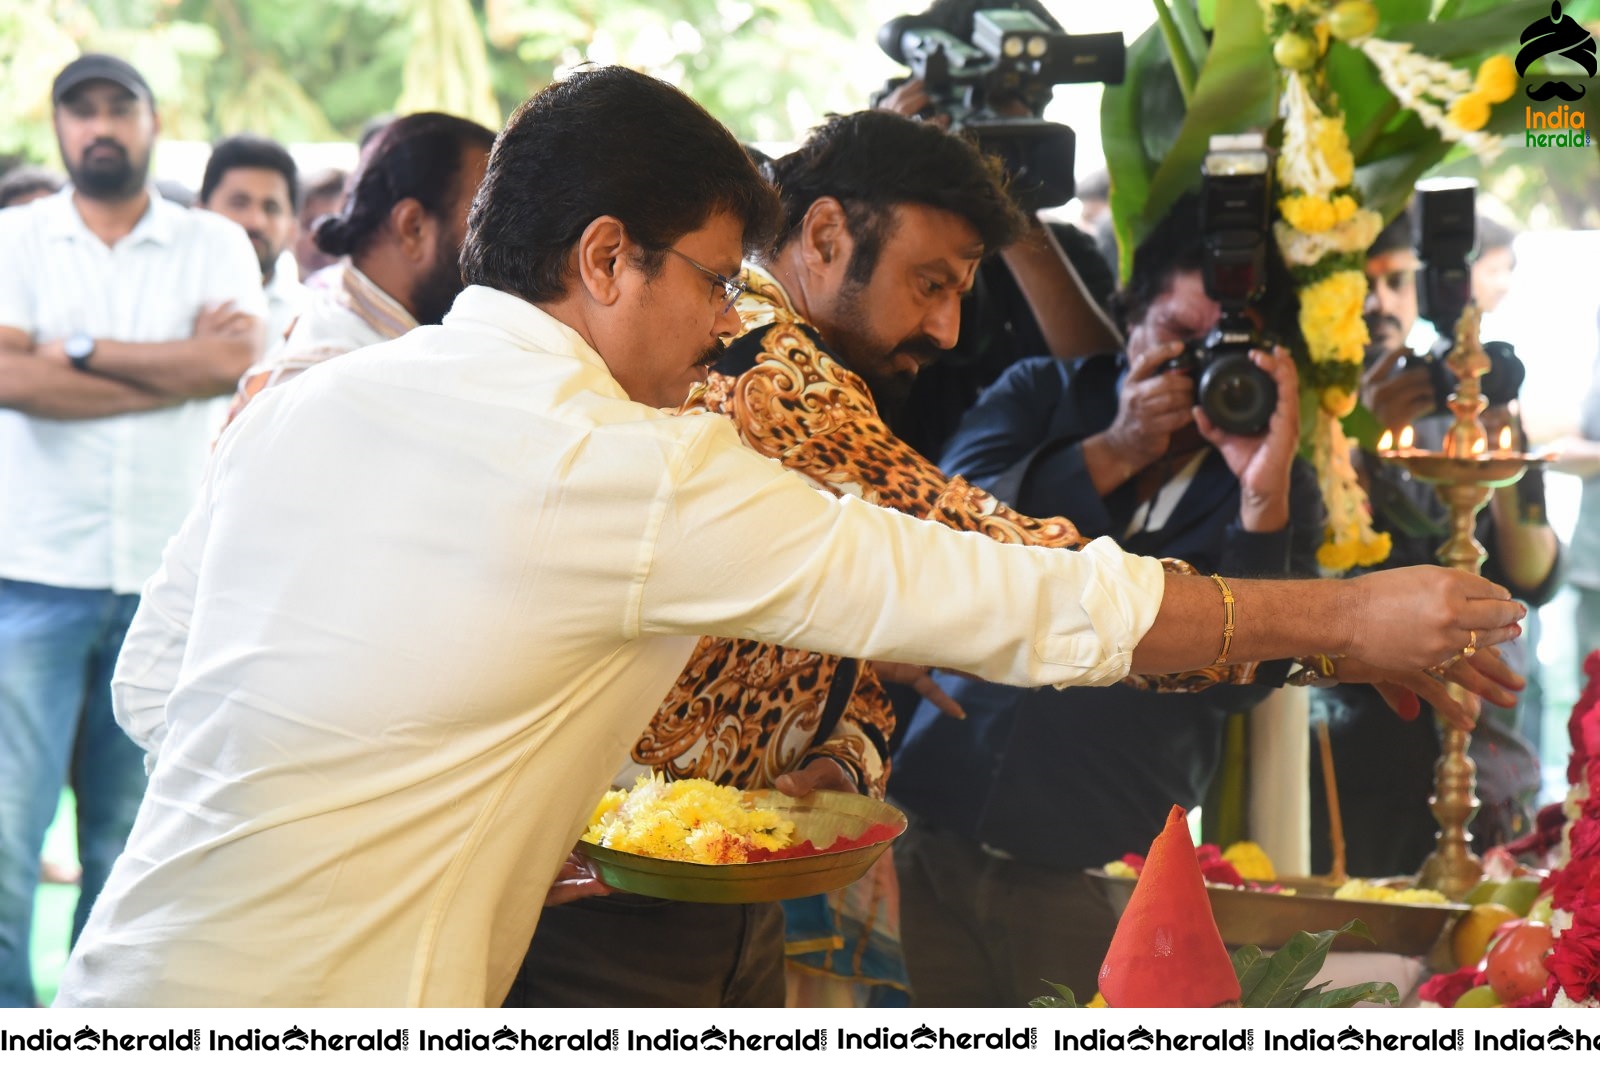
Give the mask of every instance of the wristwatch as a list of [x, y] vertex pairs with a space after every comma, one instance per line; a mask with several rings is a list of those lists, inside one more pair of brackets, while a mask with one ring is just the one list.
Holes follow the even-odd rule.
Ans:
[[74, 368], [80, 371], [87, 371], [89, 362], [95, 351], [96, 345], [95, 339], [90, 335], [80, 332], [69, 336], [65, 341], [63, 347], [65, 354]]

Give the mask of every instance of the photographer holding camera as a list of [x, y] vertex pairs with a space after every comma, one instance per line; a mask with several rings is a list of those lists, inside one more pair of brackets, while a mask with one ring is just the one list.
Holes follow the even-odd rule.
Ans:
[[1123, 51], [1120, 34], [1067, 35], [1037, 0], [938, 0], [923, 13], [895, 18], [878, 31], [883, 51], [912, 69], [909, 78], [895, 79], [873, 99], [874, 106], [966, 134], [1006, 163], [1011, 192], [1024, 209], [1029, 225], [1025, 233], [980, 268], [971, 293], [963, 302], [962, 330], [954, 346], [921, 375], [893, 424], [901, 437], [928, 458], [936, 458], [979, 392], [1019, 359], [1042, 354], [1070, 360], [1116, 348], [1121, 340], [1103, 309], [1115, 286], [1114, 274], [1092, 238], [1073, 227], [1041, 222], [1038, 209], [1064, 203], [1073, 196], [1074, 135], [1070, 128], [1040, 118], [1056, 83], [1121, 80]]
[[[1072, 692], [1021, 689], [943, 675], [939, 681], [967, 711], [967, 721], [950, 720], [926, 702], [913, 716], [890, 783], [892, 798], [913, 816], [912, 827], [896, 846], [904, 949], [915, 998], [920, 1005], [1019, 1005], [1044, 992], [1041, 975], [1092, 992], [1116, 919], [1082, 871], [1146, 847], [1174, 802], [1190, 807], [1201, 802], [1217, 767], [1226, 718], [1255, 705], [1284, 675], [1282, 664], [1267, 664], [1253, 686], [1215, 686], [1193, 694], [1118, 687]], [[1295, 456], [1299, 427], [1296, 373], [1288, 354], [1258, 349], [1249, 357], [1277, 388], [1266, 432], [1249, 437], [1220, 430], [1197, 402], [1197, 375], [1173, 360], [1216, 330], [1224, 309], [1206, 290], [1207, 263], [1218, 255], [1198, 196], [1183, 197], [1140, 246], [1121, 303], [1127, 329], [1127, 353], [1073, 362], [1034, 357], [1011, 366], [964, 419], [944, 457], [945, 464], [1024, 512], [1071, 515], [1084, 533], [1107, 534], [1138, 552], [1184, 559], [1199, 569], [1263, 576], [1313, 575], [1323, 519], [1315, 473]]]
[[[1442, 359], [1453, 339], [1455, 323], [1471, 294], [1468, 258], [1474, 245], [1473, 200], [1470, 187], [1421, 189], [1415, 203], [1385, 228], [1369, 250], [1365, 268], [1371, 286], [1365, 313], [1370, 339], [1361, 400], [1387, 430], [1414, 427], [1418, 448], [1438, 448], [1452, 419], [1444, 406], [1456, 383]], [[1327, 716], [1347, 846], [1347, 869], [1352, 876], [1375, 877], [1414, 872], [1433, 847], [1437, 824], [1428, 806], [1441, 743], [1431, 715], [1404, 722], [1390, 715], [1370, 686], [1343, 685], [1314, 693], [1314, 709]], [[1478, 520], [1476, 536], [1489, 552], [1482, 574], [1508, 587], [1516, 598], [1536, 607], [1551, 599], [1559, 585], [1559, 541], [1545, 519], [1536, 471], [1520, 484], [1497, 489]], [[1539, 786], [1539, 759], [1515, 729], [1520, 708], [1503, 722], [1490, 715], [1480, 720], [1468, 752], [1478, 764], [1480, 813], [1471, 827], [1478, 849], [1514, 838], [1529, 829], [1529, 802]], [[1447, 533], [1447, 512], [1432, 487], [1413, 480], [1403, 469], [1363, 453], [1357, 465], [1373, 502], [1374, 526], [1391, 534], [1393, 548], [1384, 568], [1434, 562]], [[1490, 406], [1482, 416], [1492, 443], [1504, 426], [1512, 426], [1518, 448], [1526, 444], [1511, 407], [1522, 379], [1522, 366], [1507, 344], [1485, 342], [1492, 369], [1482, 382]], [[1311, 759], [1311, 836], [1313, 869], [1327, 871], [1331, 861], [1321, 762]], [[1421, 317], [1430, 318], [1440, 337], [1429, 352], [1418, 357], [1404, 343]], [[1531, 641], [1508, 644], [1508, 661], [1519, 670], [1534, 657]]]

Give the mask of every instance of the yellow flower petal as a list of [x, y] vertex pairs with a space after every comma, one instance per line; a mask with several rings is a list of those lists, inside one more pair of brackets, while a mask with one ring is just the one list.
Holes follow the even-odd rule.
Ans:
[[1486, 59], [1480, 66], [1476, 74], [1474, 90], [1492, 103], [1499, 103], [1509, 99], [1516, 89], [1518, 79], [1513, 62], [1506, 56], [1497, 54]]
[[1487, 124], [1490, 114], [1490, 103], [1488, 97], [1476, 90], [1465, 94], [1455, 100], [1449, 108], [1448, 117], [1452, 123], [1469, 132], [1480, 130]]

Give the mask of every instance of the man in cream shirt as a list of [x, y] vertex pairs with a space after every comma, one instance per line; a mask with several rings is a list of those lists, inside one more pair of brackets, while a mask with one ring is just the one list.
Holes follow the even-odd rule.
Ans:
[[40, 848], [67, 780], [75, 789], [79, 856], [84, 870], [74, 930], [81, 926], [134, 820], [144, 785], [141, 755], [114, 722], [109, 679], [141, 590], [185, 515], [224, 410], [217, 399], [261, 351], [265, 305], [256, 260], [244, 233], [229, 221], [164, 200], [147, 180], [159, 124], [150, 88], [135, 67], [113, 56], [88, 53], [63, 67], [52, 88], [55, 130], [72, 185], [53, 196], [0, 213], [0, 1007], [34, 1005], [29, 938]]
[[[487, 1005], [502, 1001], [550, 885], [591, 809], [702, 634], [748, 637], [841, 653], [948, 665], [1019, 684], [1105, 684], [1139, 669], [1174, 670], [1209, 663], [1218, 653], [1225, 612], [1217, 589], [1099, 541], [1076, 553], [1007, 546], [820, 492], [742, 446], [726, 418], [665, 416], [739, 326], [730, 302], [743, 247], [768, 235], [776, 204], [732, 136], [674, 88], [621, 68], [589, 68], [542, 92], [502, 132], [475, 204], [462, 262], [467, 288], [441, 326], [333, 360], [253, 402], [220, 443], [199, 501], [148, 589], [117, 672], [118, 717], [154, 758], [145, 806], [62, 981], [60, 1005]], [[1521, 611], [1488, 582], [1425, 567], [1376, 583], [1240, 583], [1232, 656], [1266, 659], [1324, 648], [1417, 669], [1509, 636]], [[1005, 592], [953, 614], [947, 590], [977, 587]]]

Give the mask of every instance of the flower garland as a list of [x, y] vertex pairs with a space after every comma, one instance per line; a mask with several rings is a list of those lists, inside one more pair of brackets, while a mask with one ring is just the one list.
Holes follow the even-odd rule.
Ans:
[[1299, 321], [1311, 362], [1302, 372], [1303, 389], [1317, 402], [1310, 432], [1311, 448], [1327, 513], [1327, 524], [1317, 560], [1324, 570], [1335, 573], [1382, 562], [1390, 555], [1390, 535], [1373, 530], [1370, 506], [1349, 457], [1353, 446], [1340, 422], [1355, 409], [1368, 333], [1362, 315], [1368, 287], [1364, 269], [1366, 252], [1384, 226], [1380, 214], [1363, 207], [1343, 112], [1327, 84], [1325, 69], [1328, 43], [1336, 38], [1364, 51], [1395, 98], [1448, 140], [1461, 141], [1486, 154], [1497, 146], [1482, 130], [1493, 104], [1509, 98], [1516, 84], [1514, 69], [1504, 55], [1486, 61], [1476, 78], [1402, 45], [1374, 38], [1379, 13], [1369, 0], [1260, 0], [1281, 78], [1282, 144], [1277, 166], [1280, 220], [1274, 224], [1275, 238], [1299, 289]]
[[1584, 693], [1575, 706], [1568, 726], [1573, 748], [1568, 770], [1570, 789], [1564, 808], [1568, 816], [1562, 847], [1564, 863], [1549, 876], [1542, 888], [1553, 892], [1555, 943], [1545, 962], [1557, 987], [1551, 999], [1556, 1006], [1595, 1006], [1600, 999], [1600, 651], [1591, 652], [1584, 666], [1590, 678]]

